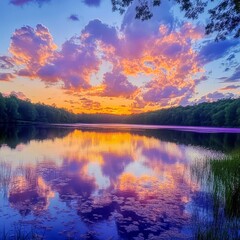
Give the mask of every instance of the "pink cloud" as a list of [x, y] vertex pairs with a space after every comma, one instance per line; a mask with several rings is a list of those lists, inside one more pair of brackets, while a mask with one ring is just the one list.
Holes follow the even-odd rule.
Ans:
[[[58, 49], [54, 43], [53, 38], [46, 27], [39, 25], [34, 29], [28, 26], [17, 29], [13, 35], [10, 50], [15, 64], [21, 67], [16, 74], [34, 79], [38, 78], [47, 84], [62, 83], [63, 87], [72, 93], [81, 92], [84, 96], [113, 97], [124, 97], [129, 99], [131, 107], [137, 109], [144, 106], [153, 107], [157, 106], [186, 104], [195, 92], [195, 86], [205, 79], [201, 78], [195, 81], [197, 74], [202, 71], [197, 52], [193, 48], [192, 43], [201, 38], [203, 33], [201, 28], [186, 24], [173, 29], [173, 18], [169, 10], [171, 6], [165, 2], [162, 6], [165, 10], [162, 15], [156, 14], [151, 21], [144, 22], [136, 20], [132, 21], [135, 16], [135, 9], [129, 9], [124, 17], [122, 25], [120, 30], [112, 26], [107, 25], [96, 19], [89, 22], [78, 36], [73, 37], [68, 40]], [[91, 82], [93, 76], [103, 76], [99, 84], [93, 86]], [[110, 71], [102, 72], [102, 63], [110, 64]], [[95, 104], [97, 109], [97, 104], [87, 101], [85, 107]], [[143, 81], [138, 76], [144, 76], [149, 80]], [[133, 80], [141, 82], [135, 85]], [[129, 77], [134, 78], [131, 82]]]
[[83, 108], [86, 109], [96, 109], [96, 110], [100, 108], [101, 106], [101, 104], [99, 102], [91, 100], [92, 99], [84, 98], [80, 98], [80, 102]]
[[91, 75], [99, 70], [100, 61], [96, 55], [96, 49], [92, 46], [83, 46], [79, 40], [75, 38], [72, 38], [63, 44], [61, 51], [57, 52], [55, 58], [48, 64], [39, 69], [38, 75], [43, 81], [50, 82], [54, 82], [61, 81], [64, 83], [64, 87], [68, 89], [85, 89], [90, 88], [90, 79]]
[[159, 102], [159, 100], [164, 99], [172, 99], [176, 97], [181, 96], [186, 92], [188, 91], [188, 88], [179, 88], [175, 86], [164, 86], [162, 89], [158, 88], [154, 88], [154, 87], [147, 91], [143, 96], [144, 100], [146, 101], [155, 102]]
[[35, 78], [37, 71], [49, 61], [53, 56], [57, 47], [54, 43], [51, 35], [48, 29], [40, 24], [38, 24], [35, 29], [28, 26], [23, 27], [15, 31], [11, 39], [10, 52], [13, 56], [12, 58], [15, 64], [23, 67], [27, 71]]
[[0, 73], [0, 81], [5, 81], [6, 82], [11, 81], [14, 77], [14, 75], [10, 73]]
[[234, 90], [240, 88], [240, 85], [230, 85], [225, 87], [220, 89], [221, 90], [225, 90], [223, 91], [228, 90]]
[[220, 99], [229, 98], [233, 98], [234, 96], [234, 94], [232, 93], [224, 93], [226, 94], [216, 91], [212, 93], [210, 93], [200, 98], [197, 102], [198, 103], [207, 102], [211, 102], [216, 101]]
[[17, 91], [19, 92], [15, 91], [11, 91], [10, 93], [4, 94], [4, 96], [14, 96], [22, 100], [29, 100], [23, 92]]
[[0, 69], [10, 69], [14, 67], [14, 65], [11, 58], [7, 56], [0, 56]]

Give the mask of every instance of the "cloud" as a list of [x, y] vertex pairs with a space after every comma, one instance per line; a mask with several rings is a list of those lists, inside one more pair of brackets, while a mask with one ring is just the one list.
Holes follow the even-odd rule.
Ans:
[[[16, 30], [12, 37], [12, 41], [10, 47], [10, 51], [13, 56], [14, 64], [21, 66], [17, 73], [20, 76], [28, 77], [33, 79], [38, 78], [47, 84], [62, 83], [63, 88], [76, 92], [87, 91], [87, 94], [102, 97], [124, 97], [132, 100], [131, 106], [149, 106], [151, 107], [170, 104], [177, 104], [188, 101], [193, 93], [196, 82], [190, 77], [200, 71], [199, 63], [196, 59], [197, 53], [191, 48], [191, 41], [201, 38], [202, 32], [200, 28], [195, 28], [190, 24], [186, 24], [175, 30], [170, 30], [171, 24], [162, 25], [167, 21], [171, 23], [171, 16], [169, 12], [165, 17], [160, 19], [163, 24], [159, 25], [159, 19], [154, 20], [153, 28], [141, 27], [142, 22], [130, 23], [131, 27], [124, 22], [120, 31], [113, 27], [103, 23], [97, 19], [90, 21], [81, 32], [79, 36], [75, 36], [64, 42], [59, 50], [54, 43], [51, 35], [47, 28], [41, 25], [37, 25], [36, 29], [26, 26]], [[103, 78], [101, 83], [97, 86], [91, 85], [91, 77], [99, 72], [100, 68], [103, 63], [109, 64], [113, 69], [102, 73]], [[134, 77], [139, 76], [152, 76], [149, 81], [136, 86], [128, 79], [129, 75]]]
[[13, 74], [9, 73], [0, 73], [0, 81], [2, 81], [7, 82], [12, 80], [15, 76]]
[[79, 18], [77, 14], [71, 14], [68, 19], [74, 21], [79, 21]]
[[226, 94], [216, 91], [212, 93], [210, 93], [200, 98], [196, 103], [209, 102], [213, 102], [221, 99], [228, 98], [233, 98], [234, 96], [234, 94], [232, 93], [226, 93]]
[[0, 56], [0, 69], [9, 69], [14, 67], [14, 63], [13, 65], [12, 60], [10, 57], [4, 56]]
[[97, 59], [94, 46], [85, 46], [76, 38], [72, 38], [64, 43], [61, 50], [57, 52], [57, 46], [54, 44], [53, 39], [47, 28], [39, 24], [34, 29], [29, 26], [26, 26], [16, 30], [11, 39], [10, 51], [12, 55], [13, 62], [23, 68], [18, 71], [18, 75], [33, 78], [39, 78], [48, 84], [62, 81], [65, 88], [73, 89], [84, 88], [89, 88], [91, 84], [89, 84], [91, 73], [92, 73], [98, 70], [98, 66], [101, 62]]
[[137, 87], [132, 84], [128, 81], [126, 76], [121, 73], [118, 69], [115, 69], [111, 72], [105, 73], [103, 83], [104, 89], [102, 93], [103, 96], [116, 97], [122, 96], [123, 97], [130, 97], [137, 89]]
[[100, 20], [97, 19], [90, 21], [86, 26], [82, 32], [83, 37], [85, 35], [84, 43], [89, 44], [96, 43], [96, 41], [100, 41], [105, 44], [109, 44], [115, 47], [116, 48], [118, 44], [119, 41], [116, 28], [103, 23]]
[[92, 7], [96, 7], [100, 6], [101, 0], [83, 0], [83, 1], [87, 6]]
[[237, 46], [239, 43], [239, 41], [235, 39], [230, 39], [232, 40], [218, 41], [220, 42], [212, 41], [208, 42], [205, 46], [202, 47], [199, 53], [198, 59], [203, 63], [201, 64], [205, 64], [215, 60], [219, 59], [227, 54], [231, 48]]
[[101, 104], [99, 102], [91, 100], [92, 99], [84, 98], [80, 98], [80, 102], [84, 110], [85, 109], [93, 109], [98, 110], [101, 106]]
[[220, 89], [222, 90], [232, 90], [240, 88], [240, 86], [238, 85], [230, 85], [228, 86], [227, 86], [223, 88]]
[[157, 88], [151, 88], [143, 95], [143, 99], [146, 101], [154, 102], [158, 102], [163, 99], [170, 98], [174, 98], [178, 96], [181, 96], [189, 89], [185, 88], [181, 88], [183, 89], [173, 86], [165, 86], [161, 89]]
[[45, 3], [50, 2], [50, 0], [10, 0], [10, 3], [16, 6], [22, 6], [30, 3], [34, 3], [39, 5], [40, 6]]
[[236, 71], [232, 74], [233, 75], [229, 77], [224, 79], [224, 82], [240, 82], [240, 64], [236, 69]]
[[92, 46], [86, 46], [82, 45], [78, 38], [72, 38], [63, 44], [62, 48], [50, 62], [42, 67], [38, 72], [38, 76], [45, 82], [55, 82], [62, 81], [64, 84], [64, 88], [69, 89], [86, 89], [90, 88], [90, 79], [91, 75], [99, 70], [100, 61], [96, 55], [95, 48]]
[[13, 57], [12, 58], [13, 62], [17, 65], [23, 66], [27, 72], [31, 73], [32, 76], [35, 77], [37, 71], [49, 61], [53, 56], [57, 47], [54, 43], [52, 37], [47, 28], [40, 24], [38, 24], [35, 29], [29, 26], [25, 26], [21, 28], [16, 30], [11, 38], [10, 51]]
[[[72, 93], [76, 93], [87, 98], [81, 104], [83, 108], [103, 108], [105, 103], [100, 104], [101, 97], [107, 98], [114, 97], [126, 98], [126, 102], [121, 103], [135, 111], [153, 110], [160, 107], [183, 105], [189, 104], [195, 92], [195, 88], [198, 83], [207, 79], [202, 68], [203, 64], [226, 55], [232, 47], [236, 46], [236, 42], [228, 40], [223, 43], [208, 43], [200, 49], [196, 48], [195, 42], [202, 39], [204, 33], [202, 28], [188, 23], [175, 25], [171, 10], [171, 6], [168, 1], [164, 1], [162, 5], [156, 11], [161, 10], [162, 14], [155, 14], [151, 20], [143, 22], [135, 19], [135, 11], [134, 6], [129, 8], [125, 15], [120, 29], [104, 23], [98, 19], [90, 21], [79, 34], [69, 39], [57, 48], [50, 33], [46, 27], [39, 25], [35, 28], [27, 26], [17, 29], [13, 35], [10, 48], [14, 64], [18, 65], [17, 75], [35, 79], [39, 79], [47, 84], [52, 84], [56, 83]], [[90, 101], [87, 96], [93, 96], [99, 101]], [[69, 18], [76, 21], [78, 16], [73, 14]], [[208, 95], [209, 99], [217, 96]], [[224, 50], [218, 54], [219, 49]]]
[[196, 79], [194, 79], [195, 83], [198, 84], [203, 81], [209, 80], [207, 79], [209, 78], [205, 75], [202, 76]]
[[9, 96], [14, 96], [20, 99], [25, 100], [29, 100], [23, 92], [21, 92], [11, 91], [9, 95], [8, 93]]

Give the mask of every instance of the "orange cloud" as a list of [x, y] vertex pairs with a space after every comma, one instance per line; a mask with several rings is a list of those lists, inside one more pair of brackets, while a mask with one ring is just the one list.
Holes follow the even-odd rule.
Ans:
[[[139, 22], [131, 27], [123, 25], [121, 31], [98, 20], [92, 20], [83, 30], [79, 36], [73, 37], [65, 42], [58, 51], [49, 30], [41, 25], [37, 25], [36, 29], [29, 27], [23, 27], [15, 31], [13, 35], [10, 50], [13, 56], [14, 62], [22, 67], [17, 74], [21, 76], [32, 78], [38, 78], [47, 84], [56, 83], [66, 89], [72, 94], [77, 93], [81, 95], [78, 100], [79, 104], [72, 98], [75, 103], [70, 106], [77, 112], [99, 112], [124, 113], [153, 110], [162, 107], [188, 103], [195, 91], [195, 86], [200, 82], [194, 81], [194, 76], [202, 70], [193, 47], [194, 42], [202, 37], [202, 31], [188, 23], [177, 29], [170, 29], [169, 25], [163, 23], [155, 22], [152, 28], [139, 31]], [[92, 84], [91, 76], [102, 77], [97, 84]], [[123, 97], [129, 101], [121, 103]], [[110, 66], [105, 70], [100, 66]], [[115, 101], [109, 101], [114, 97]], [[142, 77], [148, 79], [143, 81]]]

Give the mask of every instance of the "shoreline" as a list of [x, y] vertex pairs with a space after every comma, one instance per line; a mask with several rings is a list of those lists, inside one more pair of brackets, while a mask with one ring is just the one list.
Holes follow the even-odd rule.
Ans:
[[110, 129], [108, 128], [115, 129], [115, 128], [122, 129], [141, 129], [145, 130], [149, 129], [154, 130], [163, 130], [161, 129], [168, 130], [185, 131], [201, 133], [240, 133], [240, 128], [222, 127], [213, 127], [193, 126], [183, 126], [163, 125], [154, 125], [134, 124], [126, 124], [106, 123], [98, 123], [100, 124], [92, 123], [77, 123], [73, 124], [50, 124], [48, 125], [56, 126], [60, 126], [76, 128], [82, 128], [80, 127], [87, 128], [97, 128]]
[[0, 126], [9, 125], [34, 125], [41, 126], [54, 127], [79, 128], [103, 129], [114, 129], [125, 130], [129, 129], [142, 130], [165, 130], [184, 131], [188, 132], [205, 133], [240, 133], [240, 128], [228, 127], [223, 127], [201, 126], [197, 126], [165, 125], [161, 125], [139, 124], [117, 123], [55, 123], [35, 122], [21, 121], [19, 122], [0, 122]]

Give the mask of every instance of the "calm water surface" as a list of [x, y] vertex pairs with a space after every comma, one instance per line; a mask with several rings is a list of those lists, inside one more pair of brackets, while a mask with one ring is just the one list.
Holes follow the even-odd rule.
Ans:
[[157, 239], [194, 239], [197, 222], [194, 218], [196, 211], [199, 218], [213, 219], [213, 202], [204, 180], [200, 183], [198, 178], [191, 171], [210, 158], [221, 158], [230, 153], [236, 151], [240, 148], [240, 133], [212, 133], [202, 131], [198, 132], [161, 129], [151, 129], [124, 127], [107, 127], [103, 128], [98, 126], [59, 127], [35, 126], [0, 126], [0, 238], [12, 239], [18, 232], [25, 236], [31, 232], [40, 239]]

